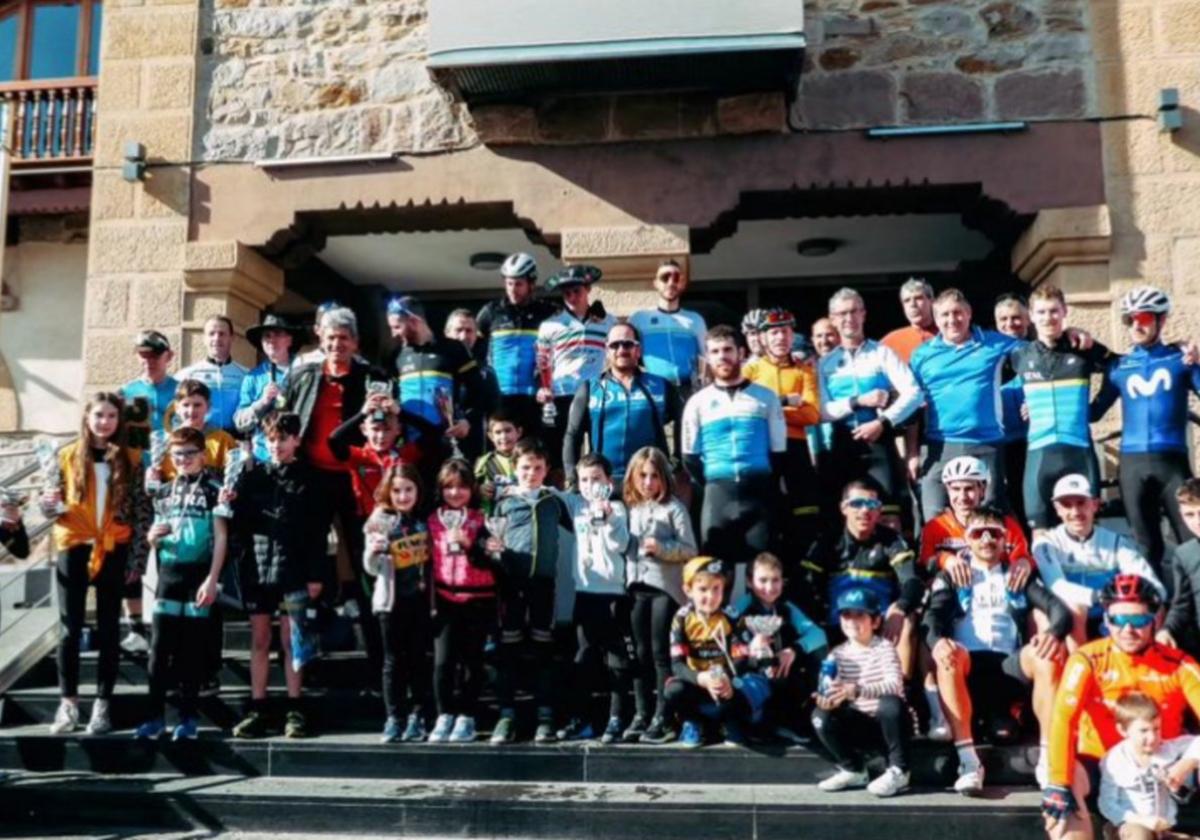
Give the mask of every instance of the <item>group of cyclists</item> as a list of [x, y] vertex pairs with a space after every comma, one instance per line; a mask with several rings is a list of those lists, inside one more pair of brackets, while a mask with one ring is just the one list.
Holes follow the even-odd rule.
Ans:
[[[108, 733], [122, 597], [132, 630], [122, 645], [139, 646], [142, 592], [152, 592], [151, 717], [136, 734], [164, 736], [163, 698], [180, 693], [179, 738], [196, 737], [195, 703], [220, 668], [219, 591], [236, 592], [253, 626], [252, 701], [233, 735], [257, 738], [273, 730], [266, 692], [272, 615], [280, 615], [288, 696], [285, 735], [310, 734], [300, 705], [305, 608], [320, 599], [354, 604], [369, 662], [382, 673], [386, 741], [470, 742], [489, 656], [500, 713], [491, 742], [516, 738], [515, 685], [532, 686], [538, 743], [577, 738], [700, 746], [711, 738], [818, 738], [839, 766], [823, 790], [862, 786], [889, 796], [908, 787], [907, 740], [917, 718], [930, 739], [952, 741], [960, 764], [955, 790], [975, 796], [985, 784], [974, 733], [1001, 744], [1037, 731], [1047, 827], [1055, 836], [1089, 837], [1088, 795], [1099, 793], [1101, 761], [1149, 711], [1122, 696], [1146, 695], [1157, 708], [1161, 738], [1181, 737], [1185, 710], [1200, 713], [1200, 672], [1190, 656], [1200, 649], [1200, 483], [1190, 477], [1188, 395], [1200, 392], [1196, 347], [1162, 340], [1172, 303], [1165, 292], [1142, 285], [1117, 302], [1130, 347], [1120, 355], [1070, 323], [1064, 293], [1048, 284], [996, 300], [994, 330], [982, 326], [965, 294], [910, 278], [898, 295], [908, 326], [869, 339], [864, 298], [844, 287], [806, 332], [785, 308], [752, 310], [737, 327], [713, 325], [682, 305], [689, 281], [683, 265], [666, 259], [653, 277], [657, 306], [615, 318], [592, 293], [602, 271], [579, 264], [554, 273], [539, 296], [536, 260], [518, 252], [502, 263], [504, 295], [477, 312], [454, 310], [438, 336], [414, 295], [387, 301], [392, 350], [378, 366], [360, 356], [356, 313], [334, 301], [319, 307], [313, 333], [270, 312], [247, 336], [263, 360], [250, 371], [231, 360], [232, 323], [218, 316], [205, 323], [206, 359], [170, 375], [173, 351], [164, 335], [148, 330], [136, 339], [141, 375], [118, 392], [89, 395], [78, 441], [59, 454], [57, 475], [39, 501], [55, 525], [62, 642], [58, 659], [63, 700], [52, 731], [79, 727], [78, 656], [87, 587], [96, 587], [99, 685], [87, 731]], [[1101, 470], [1090, 426], [1121, 402], [1117, 485], [1128, 528], [1101, 525]], [[555, 591], [573, 589], [577, 644], [565, 703], [554, 670]], [[887, 772], [869, 782], [861, 753], [886, 743]], [[18, 511], [6, 508], [5, 538], [16, 550], [23, 533]], [[609, 713], [600, 724], [588, 698], [606, 687]], [[342, 571], [324, 547], [333, 527]], [[1132, 837], [1141, 822], [1115, 820]]]

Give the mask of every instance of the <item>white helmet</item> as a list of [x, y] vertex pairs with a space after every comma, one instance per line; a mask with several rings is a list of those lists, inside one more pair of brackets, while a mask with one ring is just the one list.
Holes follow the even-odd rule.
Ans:
[[756, 308], [748, 311], [743, 318], [741, 325], [741, 329], [743, 333], [754, 332], [759, 332], [763, 318], [767, 310]]
[[1120, 301], [1120, 308], [1122, 316], [1143, 312], [1165, 315], [1171, 311], [1171, 301], [1169, 295], [1152, 286], [1139, 286], [1125, 294]]
[[526, 279], [533, 283], [537, 281], [537, 266], [534, 257], [527, 253], [517, 252], [507, 257], [500, 269], [502, 276], [506, 277]]
[[972, 456], [960, 456], [946, 463], [942, 470], [941, 479], [944, 485], [954, 481], [971, 480], [987, 483], [990, 479], [988, 468], [982, 460]]

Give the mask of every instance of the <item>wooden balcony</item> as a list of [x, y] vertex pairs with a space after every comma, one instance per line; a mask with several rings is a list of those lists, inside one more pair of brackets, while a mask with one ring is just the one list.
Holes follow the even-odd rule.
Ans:
[[97, 85], [95, 76], [60, 79], [24, 81], [0, 84], [0, 103], [9, 108], [13, 126], [13, 165], [15, 169], [35, 170], [41, 168], [91, 165], [95, 125], [95, 101]]

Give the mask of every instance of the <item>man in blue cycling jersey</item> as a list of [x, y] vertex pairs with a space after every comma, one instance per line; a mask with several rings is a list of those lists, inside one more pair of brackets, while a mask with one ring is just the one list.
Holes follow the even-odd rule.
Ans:
[[706, 361], [714, 383], [696, 392], [688, 401], [683, 415], [681, 447], [686, 468], [696, 484], [703, 488], [700, 534], [703, 552], [743, 565], [770, 547], [772, 528], [782, 497], [780, 487], [786, 453], [786, 427], [780, 400], [772, 390], [748, 381], [741, 372], [745, 348], [736, 330], [722, 324], [709, 330], [705, 338]]
[[528, 435], [541, 427], [541, 410], [535, 398], [537, 387], [536, 341], [539, 325], [558, 310], [551, 302], [534, 299], [534, 292], [537, 279], [537, 267], [534, 258], [526, 253], [514, 253], [507, 258], [500, 269], [505, 285], [505, 297], [485, 304], [476, 318], [479, 337], [475, 350], [476, 359], [490, 367], [495, 373], [501, 403], [512, 416], [520, 418], [520, 426]]
[[181, 382], [188, 379], [198, 380], [208, 387], [211, 395], [211, 404], [207, 422], [210, 426], [235, 434], [234, 415], [240, 401], [242, 381], [249, 371], [245, 367], [233, 360], [231, 355], [234, 333], [232, 320], [222, 315], [212, 315], [204, 323], [204, 337], [207, 354], [206, 358], [179, 371], [176, 379]]
[[697, 312], [681, 308], [681, 299], [688, 286], [688, 279], [681, 265], [673, 259], [666, 259], [659, 265], [654, 282], [658, 297], [656, 309], [634, 312], [628, 320], [641, 334], [645, 367], [649, 372], [664, 378], [676, 387], [685, 401], [698, 386], [702, 378], [705, 350], [704, 342], [707, 328], [704, 318]]
[[264, 314], [260, 324], [247, 330], [246, 339], [258, 348], [265, 360], [251, 370], [243, 380], [237, 409], [234, 415], [234, 425], [241, 434], [252, 436], [254, 457], [266, 463], [270, 458], [265, 435], [262, 430], [263, 420], [283, 403], [287, 377], [297, 350], [303, 339], [303, 331], [280, 315], [268, 312]]
[[1181, 348], [1161, 342], [1162, 328], [1171, 309], [1170, 296], [1153, 287], [1143, 286], [1129, 291], [1120, 302], [1121, 317], [1134, 348], [1128, 354], [1110, 361], [1102, 387], [1091, 407], [1091, 420], [1098, 421], [1119, 397], [1122, 410], [1122, 435], [1118, 477], [1126, 515], [1152, 566], [1162, 575], [1161, 563], [1165, 551], [1160, 520], [1165, 511], [1178, 542], [1184, 541], [1189, 533], [1182, 522], [1175, 496], [1182, 483], [1192, 476], [1187, 453], [1188, 394], [1200, 392], [1200, 366], [1189, 364]]

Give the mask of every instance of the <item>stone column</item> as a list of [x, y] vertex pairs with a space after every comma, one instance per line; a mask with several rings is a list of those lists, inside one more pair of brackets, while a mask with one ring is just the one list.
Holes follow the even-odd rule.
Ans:
[[654, 307], [656, 298], [652, 283], [659, 261], [668, 258], [676, 259], [687, 271], [690, 251], [688, 227], [684, 225], [638, 225], [563, 229], [561, 243], [561, 258], [567, 264], [584, 263], [598, 266], [605, 273], [596, 293], [609, 311], [618, 316], [627, 316], [636, 310]]
[[246, 330], [258, 322], [261, 310], [273, 303], [282, 295], [284, 288], [284, 271], [241, 242], [218, 242], [214, 243], [191, 243], [187, 246], [184, 282], [181, 364], [185, 365], [204, 358], [203, 323], [212, 315], [223, 315], [233, 321], [235, 336], [233, 355], [236, 360], [251, 367], [255, 360], [255, 349], [245, 339]]

